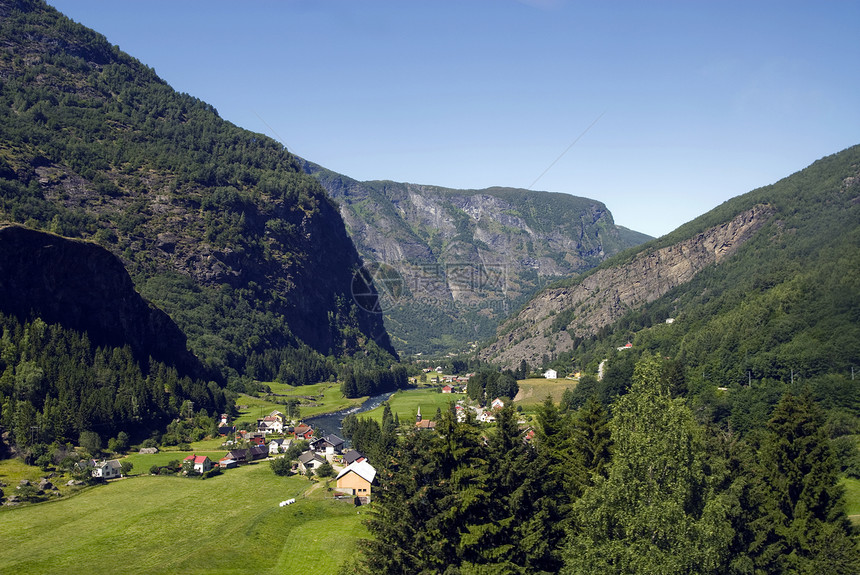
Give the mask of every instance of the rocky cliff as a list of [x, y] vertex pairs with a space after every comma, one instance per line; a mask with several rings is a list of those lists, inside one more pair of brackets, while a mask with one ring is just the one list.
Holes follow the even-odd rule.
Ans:
[[648, 237], [615, 225], [610, 212], [602, 202], [565, 194], [506, 188], [463, 190], [386, 181], [359, 182], [306, 162], [305, 170], [317, 177], [332, 198], [340, 203], [340, 212], [365, 263], [381, 267], [386, 278], [398, 278], [386, 295], [386, 325], [397, 347], [406, 352], [458, 350], [471, 341], [487, 338], [510, 310], [518, 307], [548, 281], [589, 269], [617, 252], [645, 241]]
[[90, 340], [97, 345], [120, 347], [128, 345], [146, 370], [150, 357], [177, 368], [180, 374], [205, 379], [219, 376], [207, 372], [201, 363], [186, 347], [186, 337], [169, 316], [142, 298], [136, 290], [120, 260], [106, 250], [91, 242], [71, 240], [18, 226], [2, 226], [0, 230], [0, 311], [15, 315], [25, 322], [38, 317], [49, 323], [57, 323], [74, 330], [87, 333]]
[[481, 352], [481, 358], [515, 368], [523, 358], [532, 365], [539, 365], [542, 355], [567, 351], [574, 347], [574, 338], [592, 336], [630, 311], [655, 300], [678, 286], [688, 282], [706, 267], [719, 264], [734, 253], [768, 221], [774, 210], [765, 205], [758, 205], [737, 215], [729, 221], [674, 244], [657, 249], [648, 249], [637, 254], [627, 261], [599, 269], [564, 287], [546, 289], [526, 305], [522, 310], [500, 327], [497, 340]]

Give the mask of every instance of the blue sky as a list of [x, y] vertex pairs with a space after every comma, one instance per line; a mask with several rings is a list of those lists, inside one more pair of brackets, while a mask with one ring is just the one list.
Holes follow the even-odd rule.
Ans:
[[275, 137], [296, 154], [358, 180], [382, 179], [472, 189], [499, 185], [569, 193], [605, 202], [619, 224], [658, 237], [730, 198], [789, 175], [817, 159], [860, 142], [860, 77], [858, 73], [860, 2], [657, 1], [569, 2], [563, 0], [423, 1], [144, 1], [48, 0], [59, 11], [105, 35], [113, 43], [151, 67], [173, 87], [215, 105], [222, 117], [240, 126]]

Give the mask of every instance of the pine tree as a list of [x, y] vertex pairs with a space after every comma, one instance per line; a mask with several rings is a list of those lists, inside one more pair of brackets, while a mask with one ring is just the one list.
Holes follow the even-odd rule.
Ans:
[[838, 468], [826, 434], [823, 413], [807, 393], [797, 396], [787, 393], [776, 407], [768, 424], [768, 434], [759, 452], [761, 482], [756, 493], [762, 515], [753, 523], [757, 536], [750, 550], [758, 567], [767, 571], [840, 574], [860, 573], [860, 556], [844, 511], [842, 489], [838, 482]]

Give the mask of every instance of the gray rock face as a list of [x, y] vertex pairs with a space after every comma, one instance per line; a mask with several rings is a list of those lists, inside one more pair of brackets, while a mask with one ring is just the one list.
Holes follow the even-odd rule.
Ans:
[[[598, 201], [562, 194], [505, 188], [491, 188], [484, 190], [461, 190], [385, 181], [359, 182], [305, 162], [305, 170], [316, 176], [331, 196], [340, 204], [340, 213], [365, 263], [390, 267], [403, 279], [403, 289], [385, 310], [386, 326], [400, 352], [450, 351], [468, 342], [489, 337], [499, 322], [547, 282], [592, 268], [614, 253], [647, 240], [647, 236], [616, 227], [608, 210]], [[428, 333], [448, 341], [449, 349], [427, 349]], [[421, 315], [423, 327], [415, 330], [415, 315]]]
[[[507, 367], [516, 367], [523, 358], [534, 366], [548, 350], [560, 352], [573, 349], [573, 338], [589, 336], [620, 318], [629, 311], [655, 300], [677, 286], [690, 281], [700, 271], [729, 257], [765, 223], [772, 213], [768, 207], [758, 206], [739, 214], [727, 223], [709, 229], [687, 240], [663, 248], [641, 253], [625, 264], [600, 270], [587, 276], [573, 286], [546, 290], [530, 302], [514, 317], [500, 327], [498, 339], [480, 353], [484, 359], [498, 362]], [[560, 330], [553, 329], [553, 323], [561, 312], [571, 314], [571, 320]]]

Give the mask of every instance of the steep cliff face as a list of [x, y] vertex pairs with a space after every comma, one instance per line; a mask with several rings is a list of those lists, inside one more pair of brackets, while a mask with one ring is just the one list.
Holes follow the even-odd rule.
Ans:
[[108, 251], [91, 242], [77, 241], [17, 226], [2, 226], [0, 230], [0, 311], [17, 316], [25, 321], [38, 317], [49, 323], [57, 323], [74, 330], [87, 333], [93, 344], [120, 347], [129, 345], [138, 360], [146, 367], [149, 357], [177, 368], [180, 374], [203, 379], [218, 376], [207, 372], [199, 361], [186, 347], [186, 337], [169, 316], [146, 301], [138, 294], [128, 274], [119, 260]]
[[601, 202], [569, 195], [505, 188], [462, 190], [385, 181], [359, 182], [306, 162], [304, 170], [316, 176], [332, 197], [340, 203], [340, 211], [363, 259], [373, 264], [384, 266], [398, 274], [401, 282], [385, 308], [386, 324], [398, 348], [406, 352], [448, 351], [461, 349], [469, 342], [488, 337], [503, 318], [549, 280], [570, 275], [591, 268], [613, 254], [647, 240], [646, 236], [615, 226], [610, 213]]
[[688, 239], [663, 248], [641, 252], [627, 262], [595, 271], [568, 287], [547, 289], [532, 300], [516, 315], [500, 327], [498, 339], [480, 353], [483, 358], [513, 368], [523, 359], [533, 365], [538, 364], [542, 356], [550, 352], [558, 353], [572, 349], [575, 338], [593, 335], [628, 312], [657, 299], [676, 287], [688, 282], [706, 267], [718, 264], [733, 254], [766, 223], [774, 212], [767, 205], [758, 205], [737, 215], [728, 222], [711, 228]]

